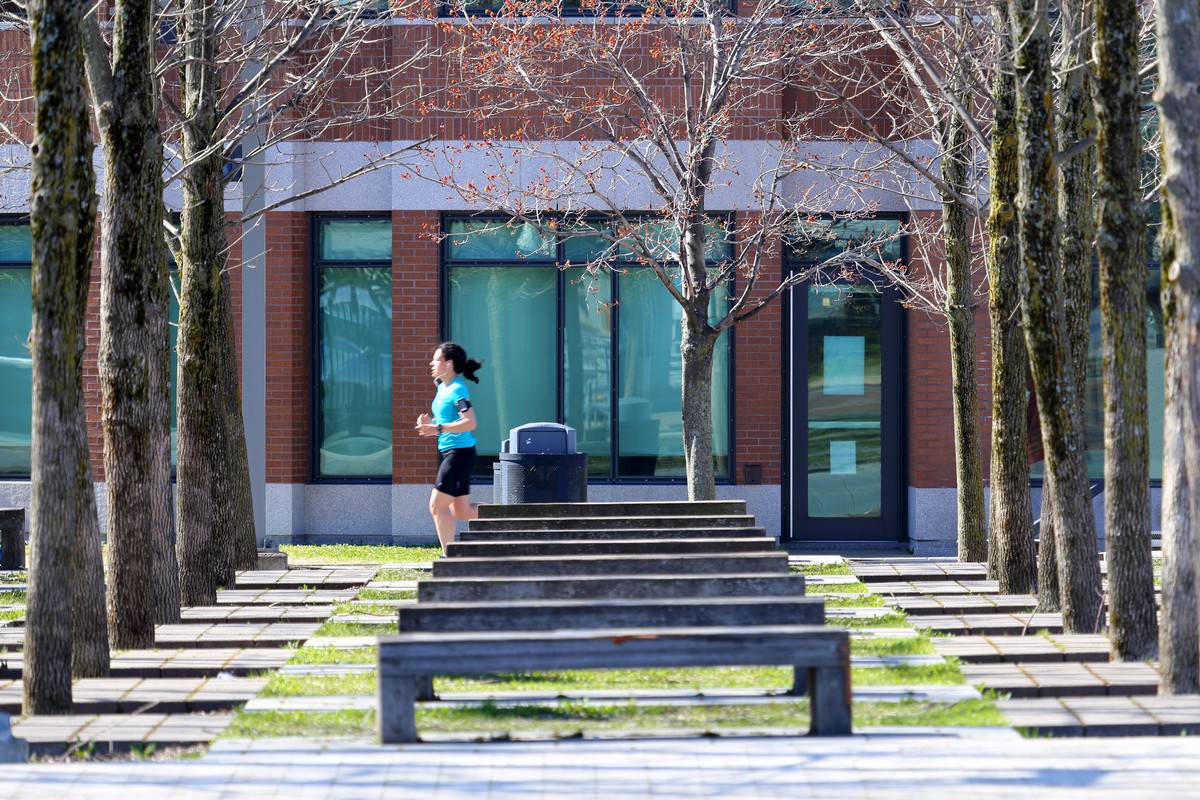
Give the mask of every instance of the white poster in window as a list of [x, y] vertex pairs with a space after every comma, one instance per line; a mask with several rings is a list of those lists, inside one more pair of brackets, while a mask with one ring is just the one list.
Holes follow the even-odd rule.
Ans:
[[857, 473], [856, 444], [854, 440], [848, 441], [833, 441], [829, 442], [830, 452], [830, 474], [852, 475]]
[[860, 336], [825, 336], [823, 362], [824, 373], [823, 380], [825, 395], [864, 395], [865, 339]]

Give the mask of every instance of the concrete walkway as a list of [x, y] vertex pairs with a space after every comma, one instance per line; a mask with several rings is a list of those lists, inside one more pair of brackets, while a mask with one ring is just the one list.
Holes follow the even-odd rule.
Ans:
[[197, 761], [156, 763], [103, 763], [7, 765], [0, 772], [0, 797], [16, 800], [68, 797], [74, 800], [218, 800], [223, 798], [354, 800], [373, 798], [560, 800], [564, 798], [797, 798], [934, 798], [1107, 799], [1200, 797], [1200, 738], [1024, 740], [1008, 729], [943, 732], [906, 728], [901, 732], [878, 731], [845, 739], [761, 738], [602, 740], [491, 743], [437, 742], [411, 746], [378, 746], [362, 740], [222, 740]]

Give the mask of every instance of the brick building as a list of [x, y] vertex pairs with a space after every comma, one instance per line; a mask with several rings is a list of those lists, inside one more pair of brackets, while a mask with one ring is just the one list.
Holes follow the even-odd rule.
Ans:
[[[561, 421], [577, 429], [580, 450], [589, 453], [589, 499], [683, 499], [678, 307], [632, 263], [593, 282], [580, 280], [586, 245], [522, 225], [506, 226], [491, 208], [399, 167], [383, 169], [267, 213], [262, 293], [243, 301], [243, 269], [232, 269], [238, 331], [262, 331], [261, 367], [243, 364], [247, 397], [266, 397], [248, 427], [250, 450], [263, 460], [265, 534], [281, 540], [433, 541], [434, 533], [425, 508], [436, 463], [433, 448], [410, 429], [433, 395], [427, 366], [433, 347], [445, 338], [459, 341], [487, 363], [472, 391], [480, 421], [480, 470], [475, 499], [490, 500], [491, 464], [509, 428], [530, 421]], [[948, 336], [941, 321], [903, 307], [896, 291], [881, 285], [810, 281], [721, 339], [714, 377], [714, 451], [720, 497], [743, 498], [768, 530], [794, 542], [908, 546], [921, 554], [954, 551], [955, 481]], [[29, 331], [29, 234], [20, 173], [7, 178], [0, 229], [0, 506], [28, 503], [30, 367], [24, 343]], [[297, 144], [267, 178], [272, 199], [303, 190], [361, 160], [364, 143], [403, 143], [434, 136], [457, 145], [480, 136], [479, 123], [435, 114], [342, 128], [344, 139]], [[824, 223], [842, 234], [823, 249], [783, 245], [766, 272], [766, 284], [824, 257], [865, 232], [895, 230], [912, 214], [938, 211], [881, 191], [868, 199], [874, 218]], [[1156, 271], [1149, 271], [1152, 439], [1154, 478], [1161, 466], [1162, 346]], [[985, 457], [990, 380], [986, 305], [978, 307], [978, 370]], [[1098, 343], [1088, 374], [1089, 442], [1093, 475], [1100, 476]], [[417, 22], [392, 19], [374, 57], [399, 59], [413, 50]], [[707, 210], [716, 218], [739, 219], [750, 205], [749, 188], [732, 186]], [[98, 311], [89, 320], [89, 408], [98, 407], [95, 365]], [[783, 89], [764, 115], [783, 116], [812, 98]], [[768, 125], [743, 125], [738, 145], [753, 151], [769, 144]], [[888, 258], [928, 261], [937, 253], [914, 253], [899, 239], [889, 246]], [[240, 183], [226, 194], [231, 221], [243, 207]], [[92, 424], [93, 468], [101, 482], [100, 434]], [[791, 203], [803, 203], [808, 185], [786, 184]], [[243, 244], [233, 232], [229, 263], [238, 266]], [[1098, 313], [1093, 313], [1093, 340], [1098, 342]], [[611, 224], [598, 212], [593, 224]]]

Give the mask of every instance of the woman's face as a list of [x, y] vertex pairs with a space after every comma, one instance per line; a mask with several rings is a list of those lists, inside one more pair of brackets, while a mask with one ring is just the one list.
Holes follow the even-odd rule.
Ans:
[[435, 352], [429, 365], [431, 376], [436, 380], [443, 380], [446, 375], [453, 371], [453, 363], [445, 358], [440, 348]]

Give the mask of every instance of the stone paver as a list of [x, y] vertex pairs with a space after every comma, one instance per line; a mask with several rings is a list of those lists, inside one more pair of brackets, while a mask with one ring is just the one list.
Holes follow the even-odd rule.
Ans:
[[1081, 663], [1025, 663], [963, 664], [961, 670], [966, 681], [973, 685], [980, 685], [999, 694], [1007, 694], [1014, 698], [1037, 697], [1059, 697], [1155, 695], [1160, 674], [1153, 665], [1142, 663], [1089, 664]]
[[959, 635], [952, 637], [933, 637], [931, 641], [937, 653], [944, 656], [953, 656], [968, 663], [1033, 662], [1108, 662], [1110, 643], [1106, 636], [1085, 634], [1058, 634], [1047, 636], [1031, 634], [1023, 636], [997, 636]]
[[376, 573], [377, 569], [373, 567], [321, 567], [317, 568], [300, 568], [288, 570], [276, 570], [246, 571], [238, 573], [234, 589], [300, 589], [305, 588], [330, 590], [356, 588], [366, 585]]
[[181, 616], [184, 623], [199, 623], [236, 622], [240, 623], [311, 622], [323, 622], [333, 614], [333, 605], [266, 606], [261, 605], [235, 606], [231, 605], [189, 607], [182, 610]]
[[11, 800], [42, 800], [49, 796], [111, 800], [145, 797], [157, 800], [273, 800], [334, 800], [388, 797], [478, 800], [549, 798], [770, 798], [988, 798], [1122, 800], [1147, 797], [1194, 798], [1200, 785], [1200, 742], [1197, 738], [1024, 740], [1007, 730], [945, 731], [916, 729], [899, 734], [886, 730], [842, 738], [678, 737], [632, 741], [619, 739], [494, 743], [446, 741], [410, 746], [381, 747], [363, 739], [321, 740], [222, 740], [201, 760], [167, 763], [8, 764], [0, 773], [0, 795]]
[[1034, 634], [1043, 630], [1052, 633], [1060, 632], [1062, 628], [1061, 613], [1032, 613], [1016, 614], [992, 613], [988, 614], [921, 615], [911, 617], [909, 621], [914, 627], [926, 629], [936, 633], [950, 634], [999, 635], [1013, 635]]
[[954, 615], [988, 613], [1029, 613], [1037, 606], [1037, 598], [1030, 595], [965, 594], [936, 594], [911, 597], [895, 597], [889, 600], [889, 604], [911, 616], [934, 615]]
[[[139, 714], [149, 711], [168, 714], [225, 710], [242, 704], [256, 696], [266, 684], [266, 678], [191, 678], [93, 678], [77, 680], [72, 686], [75, 714]], [[23, 681], [7, 681], [0, 684], [0, 713], [16, 715], [21, 713]]]
[[332, 590], [324, 589], [228, 589], [217, 591], [217, 605], [245, 605], [258, 604], [281, 605], [298, 605], [315, 604], [328, 605], [353, 600], [357, 593], [357, 588]]
[[313, 623], [218, 623], [214, 624], [191, 624], [161, 625], [156, 628], [155, 642], [160, 647], [278, 647], [301, 643], [311, 638], [321, 625]]
[[[87, 714], [26, 717], [13, 723], [14, 735], [27, 740], [33, 752], [59, 752], [64, 742], [93, 747], [95, 752], [127, 751], [132, 744], [154, 743], [160, 746], [188, 746], [213, 742], [233, 720], [233, 713], [174, 714], [144, 713], [140, 714]], [[17, 765], [4, 765], [1, 776]], [[0, 796], [12, 797], [0, 790]]]
[[1200, 732], [1200, 696], [1166, 698], [1150, 697], [1097, 697], [1017, 699], [998, 701], [996, 706], [1009, 719], [1013, 726], [1043, 734], [1085, 736], [1177, 736], [1183, 733], [1194, 735]]

